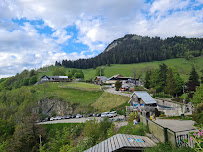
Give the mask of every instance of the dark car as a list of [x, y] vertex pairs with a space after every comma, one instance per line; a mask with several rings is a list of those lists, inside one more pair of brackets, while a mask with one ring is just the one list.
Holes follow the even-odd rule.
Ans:
[[73, 117], [71, 118], [76, 118], [76, 114], [75, 114], [71, 116]]
[[93, 114], [91, 113], [86, 115], [89, 117], [93, 116]]
[[64, 116], [65, 119], [70, 119], [72, 117], [69, 115]]
[[99, 113], [95, 116], [100, 117], [101, 115], [101, 113]]

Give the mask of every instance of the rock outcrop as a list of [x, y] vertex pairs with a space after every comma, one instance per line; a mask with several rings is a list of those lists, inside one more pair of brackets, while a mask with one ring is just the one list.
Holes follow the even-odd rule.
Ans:
[[72, 114], [73, 110], [73, 108], [72, 108], [70, 103], [69, 102], [58, 100], [60, 99], [44, 98], [46, 99], [39, 100], [36, 105], [36, 106], [33, 110], [33, 112], [38, 113], [40, 113], [50, 116], [54, 115], [52, 114], [54, 113], [59, 116], [59, 115], [61, 116], [69, 114]]

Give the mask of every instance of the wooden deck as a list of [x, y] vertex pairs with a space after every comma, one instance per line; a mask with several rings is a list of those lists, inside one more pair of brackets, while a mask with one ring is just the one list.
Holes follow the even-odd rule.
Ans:
[[85, 151], [86, 152], [112, 152], [122, 150], [142, 150], [146, 148], [156, 146], [156, 144], [151, 140], [147, 137], [143, 136], [132, 135], [124, 134], [117, 134], [107, 139]]

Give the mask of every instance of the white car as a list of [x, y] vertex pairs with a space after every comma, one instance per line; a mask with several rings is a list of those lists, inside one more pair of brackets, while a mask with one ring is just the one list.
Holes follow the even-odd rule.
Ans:
[[117, 112], [115, 111], [111, 111], [108, 115], [108, 117], [116, 117], [117, 116]]
[[54, 119], [54, 117], [52, 117], [51, 116], [50, 121], [53, 121]]
[[105, 112], [101, 114], [101, 118], [108, 117], [109, 112]]
[[82, 118], [82, 115], [78, 114], [77, 113], [76, 118]]

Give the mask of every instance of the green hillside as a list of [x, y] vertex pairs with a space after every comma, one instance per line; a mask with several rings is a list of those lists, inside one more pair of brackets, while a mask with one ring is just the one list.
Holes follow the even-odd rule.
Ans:
[[[132, 70], [133, 68], [136, 69], [137, 74], [137, 78], [141, 73], [143, 73], [142, 76], [143, 78], [144, 73], [147, 68], [158, 68], [159, 64], [164, 63], [169, 66], [172, 66], [176, 68], [179, 72], [182, 78], [186, 81], [188, 80], [189, 74], [191, 70], [192, 64], [194, 64], [196, 69], [200, 75], [200, 71], [203, 70], [203, 56], [199, 57], [195, 57], [193, 61], [189, 61], [183, 58], [170, 59], [162, 61], [145, 62], [141, 63], [129, 64], [111, 64], [111, 66], [105, 66], [105, 71], [104, 69], [105, 76], [110, 77], [117, 74], [121, 74], [124, 76], [132, 76]], [[95, 69], [91, 68], [92, 69], [82, 69], [83, 73], [84, 71], [85, 78], [86, 80], [91, 78], [95, 78]], [[43, 75], [51, 75], [52, 72], [50, 72], [54, 69], [54, 65], [50, 67], [41, 69], [38, 71], [44, 71], [40, 73], [39, 72], [39, 77]], [[66, 68], [66, 70], [67, 72], [71, 70], [71, 68]]]

